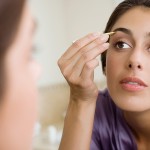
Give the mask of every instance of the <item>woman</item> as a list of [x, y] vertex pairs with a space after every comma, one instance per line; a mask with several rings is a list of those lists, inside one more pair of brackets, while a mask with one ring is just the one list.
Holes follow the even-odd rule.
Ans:
[[[70, 101], [65, 121], [63, 136], [60, 146], [60, 150], [119, 150], [148, 150], [150, 147], [150, 80], [149, 76], [150, 74], [150, 20], [150, 0], [126, 0], [119, 4], [112, 14], [106, 27], [105, 32], [115, 31], [115, 33], [109, 38], [107, 34], [100, 35], [99, 33], [91, 34], [75, 42], [64, 54], [59, 60], [58, 63], [63, 74], [70, 86]], [[94, 78], [94, 69], [98, 66], [98, 62], [95, 58], [102, 53], [102, 67], [107, 80], [107, 88], [105, 91], [99, 92], [93, 80]]]
[[27, 4], [26, 0], [1, 0], [0, 5], [0, 55], [1, 79], [0, 86], [1, 90], [0, 121], [0, 150], [27, 150], [31, 149], [32, 145], [33, 130], [34, 124], [36, 120], [36, 104], [37, 94], [36, 85], [36, 81], [39, 75], [39, 67], [36, 63], [32, 58], [32, 39], [35, 28], [35, 24]]

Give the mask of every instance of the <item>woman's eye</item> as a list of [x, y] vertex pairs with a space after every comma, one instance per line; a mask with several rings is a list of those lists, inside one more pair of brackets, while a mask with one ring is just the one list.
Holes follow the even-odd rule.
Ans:
[[117, 49], [126, 49], [131, 48], [131, 46], [124, 42], [120, 41], [116, 43], [115, 46]]

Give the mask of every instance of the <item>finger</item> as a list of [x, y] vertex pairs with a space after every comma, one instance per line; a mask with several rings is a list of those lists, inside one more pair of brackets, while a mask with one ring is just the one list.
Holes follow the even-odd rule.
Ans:
[[[93, 41], [87, 45], [86, 45], [81, 49], [74, 54], [71, 58], [65, 59], [64, 57], [66, 56], [62, 56], [60, 60], [59, 59], [58, 64], [62, 70], [63, 68], [65, 69], [64, 73], [65, 75], [69, 73], [67, 72], [71, 72], [69, 71], [71, 67], [72, 69], [73, 67], [82, 56], [83, 54], [91, 50], [92, 48], [93, 50], [96, 46], [101, 47], [101, 44], [108, 40], [108, 35], [106, 34], [105, 34], [101, 35], [101, 36], [97, 38]], [[67, 54], [69, 57], [69, 55], [71, 56], [69, 53], [68, 55], [69, 51]]]
[[[80, 53], [84, 53], [87, 52], [92, 49], [99, 45], [101, 45], [105, 43], [108, 39], [108, 36], [104, 34], [104, 36], [101, 36], [96, 39], [89, 44], [84, 46], [80, 51], [82, 52]], [[79, 51], [78, 50], [78, 52], [79, 52]]]
[[109, 36], [110, 35], [104, 34], [100, 34], [98, 31], [97, 33], [93, 33], [86, 36], [76, 41], [72, 44], [72, 47], [71, 45], [65, 53], [64, 53], [63, 57], [64, 59], [68, 59], [72, 57], [76, 53], [85, 46], [92, 42], [99, 37], [105, 42], [108, 40]]
[[96, 46], [95, 48], [83, 54], [74, 66], [70, 66], [72, 65], [69, 66], [73, 68], [71, 72], [74, 74], [72, 75], [77, 77], [81, 75], [79, 74], [81, 74], [85, 64], [90, 61], [94, 59], [98, 56], [103, 52], [108, 49], [109, 45], [109, 43], [105, 43], [102, 45]]
[[[101, 45], [104, 41], [105, 40], [107, 40], [107, 37], [103, 38], [102, 40], [102, 38], [98, 38], [94, 41], [91, 43], [87, 45], [82, 49], [75, 54], [72, 58], [68, 59], [64, 59], [60, 60], [62, 61], [62, 66], [64, 66], [64, 68], [68, 69], [73, 67], [79, 60], [80, 58], [84, 56], [86, 57], [88, 54], [88, 52], [86, 55], [86, 52], [90, 51], [91, 49], [94, 53], [94, 48], [95, 50], [96, 56], [100, 54], [98, 53], [101, 52], [100, 50], [99, 52], [100, 48], [102, 51], [103, 53], [103, 49], [104, 50], [108, 48], [108, 43]], [[93, 56], [92, 54], [91, 56]], [[93, 57], [92, 58], [93, 60]]]
[[86, 63], [82, 71], [81, 76], [76, 77], [72, 71], [72, 73], [69, 77], [67, 81], [68, 81], [68, 83], [79, 85], [83, 87], [87, 87], [87, 85], [92, 84], [94, 77], [94, 70], [99, 64], [98, 60], [96, 59], [94, 59]]
[[82, 82], [82, 86], [86, 87], [92, 84], [94, 80], [94, 70], [98, 65], [99, 67], [99, 61], [96, 59], [92, 59], [94, 60], [91, 60], [85, 64], [81, 74], [80, 77], [80, 82]]

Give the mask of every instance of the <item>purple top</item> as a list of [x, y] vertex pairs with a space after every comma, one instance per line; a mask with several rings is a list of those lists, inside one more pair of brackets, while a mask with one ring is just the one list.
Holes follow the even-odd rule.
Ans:
[[91, 143], [90, 150], [137, 150], [137, 146], [135, 140], [129, 127], [123, 116], [122, 110], [118, 108], [112, 100], [109, 94], [107, 89], [102, 92], [100, 92], [98, 96], [96, 109], [95, 113], [94, 124], [93, 128], [92, 139]]

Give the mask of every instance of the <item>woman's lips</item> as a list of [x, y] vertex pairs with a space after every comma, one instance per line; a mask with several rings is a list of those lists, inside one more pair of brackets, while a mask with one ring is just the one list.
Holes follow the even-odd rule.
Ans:
[[145, 84], [147, 83], [144, 83], [141, 79], [134, 77], [127, 77], [123, 79], [120, 81], [120, 83], [123, 89], [128, 90], [126, 91], [134, 92], [143, 90], [147, 87], [149, 87]]

